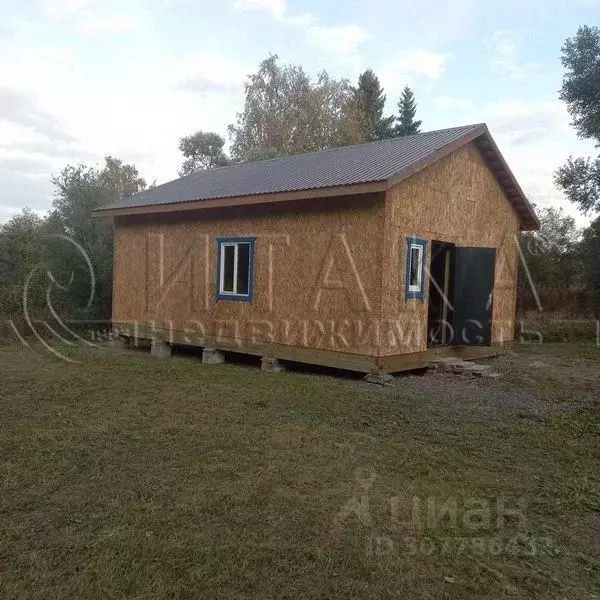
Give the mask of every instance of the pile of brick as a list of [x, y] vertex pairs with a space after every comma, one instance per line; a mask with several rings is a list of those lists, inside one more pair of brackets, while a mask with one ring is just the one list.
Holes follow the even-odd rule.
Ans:
[[480, 377], [484, 378], [497, 379], [502, 376], [498, 373], [494, 372], [489, 365], [483, 365], [453, 357], [445, 357], [432, 360], [429, 370], [439, 374], [454, 374], [463, 377]]

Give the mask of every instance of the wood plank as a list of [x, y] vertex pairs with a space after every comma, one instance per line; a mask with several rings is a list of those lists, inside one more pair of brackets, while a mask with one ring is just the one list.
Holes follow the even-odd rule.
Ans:
[[464, 359], [481, 359], [502, 355], [506, 350], [507, 345], [495, 344], [489, 347], [464, 347], [460, 346], [433, 348], [426, 351], [379, 357], [284, 345], [255, 342], [210, 336], [200, 337], [189, 332], [170, 330], [118, 323], [113, 323], [113, 332], [117, 335], [129, 336], [142, 340], [158, 339], [172, 344], [214, 348], [220, 350], [258, 356], [266, 356], [296, 362], [365, 373], [377, 372], [382, 373], [393, 373], [426, 368], [435, 357], [454, 356]]
[[504, 354], [506, 351], [506, 344], [493, 344], [490, 346], [481, 347], [477, 346], [458, 346], [434, 348], [430, 349], [432, 357], [448, 357], [452, 356], [467, 360], [474, 360], [488, 358], [498, 356]]
[[390, 373], [406, 371], [423, 368], [426, 368], [435, 358], [446, 357], [456, 357], [465, 360], [475, 360], [489, 358], [501, 355], [505, 353], [507, 345], [493, 344], [492, 346], [486, 347], [475, 347], [453, 346], [432, 348], [422, 352], [410, 353], [399, 355], [392, 355], [379, 358], [378, 364], [380, 372], [386, 372]]
[[378, 364], [379, 372], [386, 373], [394, 373], [424, 368], [428, 367], [431, 361], [431, 355], [429, 351], [423, 351], [404, 354], [379, 357]]
[[117, 335], [129, 336], [140, 340], [157, 339], [173, 344], [200, 347], [208, 347], [220, 350], [258, 356], [267, 356], [284, 360], [366, 373], [374, 372], [377, 368], [375, 356], [347, 353], [318, 349], [221, 337], [217, 337], [210, 335], [202, 336], [194, 332], [189, 332], [141, 326], [136, 326], [120, 323], [113, 323], [113, 332]]

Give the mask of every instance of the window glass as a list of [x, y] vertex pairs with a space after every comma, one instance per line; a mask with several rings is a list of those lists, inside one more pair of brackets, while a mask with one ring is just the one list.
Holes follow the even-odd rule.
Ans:
[[407, 239], [407, 246], [405, 270], [405, 298], [408, 300], [424, 300], [425, 294], [425, 276], [426, 254], [427, 240], [411, 237]]
[[234, 286], [235, 255], [235, 245], [223, 245], [223, 254], [222, 259], [223, 263], [222, 270], [222, 287], [221, 291], [225, 293], [235, 293]]
[[218, 260], [217, 271], [218, 275], [217, 288], [217, 300], [237, 300], [252, 302], [253, 298], [253, 284], [252, 280], [253, 274], [254, 238], [243, 238], [217, 238], [218, 250]]
[[240, 243], [237, 247], [238, 251], [237, 266], [237, 286], [236, 293], [240, 295], [247, 295], [249, 291], [250, 254], [250, 244], [246, 243]]
[[410, 263], [410, 274], [409, 285], [412, 291], [420, 290], [421, 284], [420, 280], [421, 276], [421, 261], [422, 251], [420, 246], [411, 246]]

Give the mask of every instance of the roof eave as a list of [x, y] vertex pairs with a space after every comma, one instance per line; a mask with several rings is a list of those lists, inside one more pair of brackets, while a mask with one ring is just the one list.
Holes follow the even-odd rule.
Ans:
[[97, 218], [160, 213], [175, 212], [237, 206], [245, 206], [299, 200], [305, 200], [329, 197], [357, 195], [384, 192], [388, 186], [384, 180], [349, 185], [301, 190], [222, 198], [176, 202], [117, 208], [104, 208], [95, 209], [92, 213], [92, 217]]

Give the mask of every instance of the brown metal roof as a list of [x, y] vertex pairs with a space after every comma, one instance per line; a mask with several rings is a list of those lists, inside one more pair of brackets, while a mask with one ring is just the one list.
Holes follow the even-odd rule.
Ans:
[[402, 180], [469, 142], [475, 140], [484, 157], [519, 214], [523, 229], [537, 228], [538, 222], [530, 205], [492, 139], [485, 124], [476, 124], [395, 138], [364, 144], [343, 147], [269, 160], [245, 163], [203, 171], [169, 182], [101, 207], [95, 212], [98, 217], [104, 214], [127, 214], [157, 210], [185, 210], [190, 202], [200, 207], [204, 204], [214, 206], [216, 200], [264, 196], [260, 201], [269, 202], [269, 195], [296, 192], [307, 192], [303, 197], [326, 196], [324, 190], [339, 188], [347, 192], [362, 193], [368, 191], [364, 184], [382, 183], [386, 187]]

